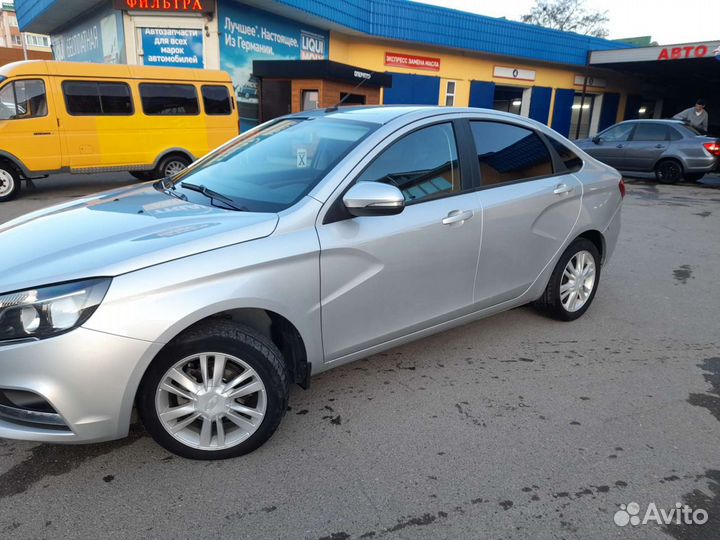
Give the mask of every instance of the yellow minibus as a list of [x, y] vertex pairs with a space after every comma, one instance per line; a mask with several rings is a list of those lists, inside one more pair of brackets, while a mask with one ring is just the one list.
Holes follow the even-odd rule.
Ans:
[[128, 171], [137, 178], [145, 180], [169, 176], [238, 134], [238, 116], [230, 75], [221, 71], [177, 68], [42, 61], [22, 61], [0, 66], [0, 202], [8, 201], [18, 194], [22, 180], [40, 178], [56, 172], [86, 173]]

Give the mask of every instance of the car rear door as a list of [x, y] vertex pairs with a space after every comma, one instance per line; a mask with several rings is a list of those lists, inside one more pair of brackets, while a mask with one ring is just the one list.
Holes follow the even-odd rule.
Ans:
[[473, 288], [483, 224], [482, 213], [476, 194], [472, 190], [472, 177], [460, 150], [468, 141], [468, 134], [457, 132], [468, 126], [460, 123], [443, 122], [430, 125], [426, 123], [396, 137], [381, 150], [356, 178], [356, 182], [375, 181], [396, 185], [405, 194], [406, 206], [399, 215], [354, 217], [342, 214], [342, 195], [337, 195], [333, 208], [340, 206], [340, 216], [330, 217], [337, 212], [330, 211], [317, 229], [321, 247], [320, 264], [321, 278], [322, 334], [326, 361], [334, 361], [348, 355], [434, 325], [469, 312], [473, 302]]
[[670, 138], [667, 126], [657, 122], [638, 122], [638, 123], [629, 141], [625, 143], [625, 154], [623, 167], [625, 170], [640, 171], [652, 171], [655, 165], [663, 153], [666, 152], [670, 143]]
[[[516, 298], [526, 291], [565, 243], [579, 216], [582, 197], [582, 185], [539, 135], [528, 127], [501, 122], [487, 121], [471, 121], [471, 128], [479, 167], [478, 172], [482, 187], [477, 193], [483, 212], [483, 236], [478, 265], [474, 297], [477, 309], [482, 309]], [[575, 155], [566, 160], [573, 167], [578, 168], [583, 164]]]

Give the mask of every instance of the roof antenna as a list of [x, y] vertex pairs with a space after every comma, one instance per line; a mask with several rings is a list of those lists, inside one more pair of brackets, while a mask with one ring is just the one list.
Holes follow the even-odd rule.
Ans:
[[368, 74], [368, 76], [363, 78], [360, 82], [351, 89], [338, 103], [333, 106], [326, 109], [325, 110], [326, 113], [333, 112], [337, 111], [340, 106], [351, 96], [352, 92], [361, 86], [366, 82], [372, 78], [372, 74]]

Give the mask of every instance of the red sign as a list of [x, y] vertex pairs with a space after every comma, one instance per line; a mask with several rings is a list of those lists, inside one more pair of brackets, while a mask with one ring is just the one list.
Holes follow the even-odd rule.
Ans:
[[658, 57], [658, 60], [671, 60], [695, 58], [702, 58], [707, 56], [709, 51], [707, 46], [702, 44], [695, 46], [695, 45], [672, 47], [667, 47], [662, 49]]
[[433, 71], [440, 71], [440, 59], [436, 58], [408, 55], [399, 53], [385, 52], [385, 65], [388, 66], [405, 68], [410, 69], [417, 69]]
[[193, 13], [210, 13], [214, 11], [214, 0], [114, 0], [114, 9], [140, 11]]

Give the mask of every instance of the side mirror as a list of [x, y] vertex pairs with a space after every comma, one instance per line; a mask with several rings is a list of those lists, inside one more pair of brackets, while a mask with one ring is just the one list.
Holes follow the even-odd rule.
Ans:
[[375, 182], [359, 182], [350, 188], [343, 198], [343, 203], [351, 215], [356, 216], [372, 216], [395, 215], [401, 213], [404, 208], [404, 197], [401, 191], [397, 187], [387, 184]]
[[597, 135], [592, 138], [592, 142], [595, 144], [600, 144], [600, 143], [602, 140], [602, 138], [598, 135]]

